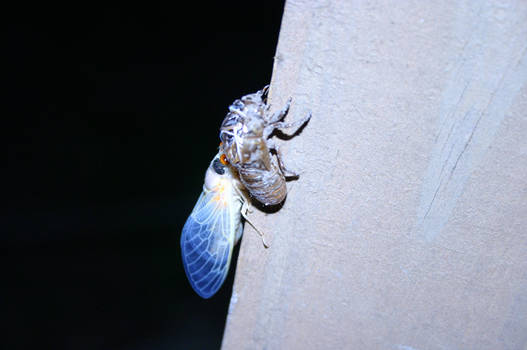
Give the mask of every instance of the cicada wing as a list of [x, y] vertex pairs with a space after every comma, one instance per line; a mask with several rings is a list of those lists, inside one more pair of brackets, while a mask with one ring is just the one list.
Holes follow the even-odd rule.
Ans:
[[224, 282], [228, 272], [237, 226], [232, 215], [239, 215], [228, 201], [219, 201], [217, 192], [212, 191], [203, 191], [191, 214], [183, 227], [181, 239], [181, 249], [184, 268], [189, 281], [194, 290], [203, 298], [209, 298], [214, 295]]

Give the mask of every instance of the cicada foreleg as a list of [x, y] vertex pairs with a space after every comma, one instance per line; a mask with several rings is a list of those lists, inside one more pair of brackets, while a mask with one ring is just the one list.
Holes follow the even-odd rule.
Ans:
[[274, 130], [275, 129], [283, 129], [296, 128], [295, 133], [297, 132], [299, 128], [303, 125], [311, 118], [311, 114], [308, 114], [307, 116], [303, 118], [290, 123], [284, 122], [283, 121], [272, 124]]
[[287, 101], [285, 105], [281, 110], [276, 112], [270, 116], [270, 118], [266, 122], [270, 124], [275, 123], [280, 121], [284, 119], [287, 114], [289, 110], [292, 100], [291, 96]]
[[291, 102], [291, 98], [289, 98], [284, 108], [280, 111], [276, 112], [266, 121], [266, 125], [264, 129], [263, 134], [264, 139], [267, 139], [272, 133], [276, 129], [286, 129], [293, 128], [297, 129], [293, 134], [297, 132], [299, 128], [307, 122], [311, 117], [310, 113], [305, 117], [301, 119], [291, 122], [284, 122], [283, 120], [287, 114], [289, 110]]

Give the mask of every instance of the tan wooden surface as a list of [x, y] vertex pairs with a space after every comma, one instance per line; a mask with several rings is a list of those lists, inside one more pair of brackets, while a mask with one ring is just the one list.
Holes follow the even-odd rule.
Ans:
[[223, 343], [223, 349], [527, 349], [527, 1], [307, 1], [295, 0], [286, 4], [276, 56], [270, 98], [276, 110], [292, 95], [291, 121], [311, 111], [314, 116], [298, 137], [280, 142], [288, 166], [301, 174], [299, 181], [288, 183], [289, 193], [283, 209], [275, 213], [253, 212], [252, 219], [265, 232], [272, 247], [264, 249], [257, 234], [246, 224]]

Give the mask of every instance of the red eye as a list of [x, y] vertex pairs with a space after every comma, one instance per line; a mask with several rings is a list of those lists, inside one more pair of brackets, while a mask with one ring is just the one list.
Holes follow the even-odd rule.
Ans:
[[225, 155], [226, 154], [222, 154], [220, 157], [220, 162], [224, 165], [228, 165], [229, 163]]

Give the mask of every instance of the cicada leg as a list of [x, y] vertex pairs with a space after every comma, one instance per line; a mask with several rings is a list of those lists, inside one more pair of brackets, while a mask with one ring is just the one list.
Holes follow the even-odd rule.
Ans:
[[249, 219], [246, 214], [246, 211], [248, 211], [248, 205], [246, 201], [242, 206], [241, 210], [241, 214], [246, 221], [251, 225], [260, 236], [263, 244], [265, 248], [269, 248], [269, 244], [266, 241], [264, 235], [264, 233], [259, 230]]
[[311, 114], [310, 113], [305, 117], [303, 118], [290, 123], [284, 122], [277, 122], [273, 124], [273, 128], [276, 129], [281, 129], [296, 128], [295, 132], [311, 118]]
[[270, 118], [266, 120], [266, 125], [264, 129], [263, 134], [264, 139], [267, 139], [272, 133], [276, 129], [281, 129], [296, 128], [295, 132], [311, 118], [310, 112], [306, 117], [292, 122], [284, 122], [283, 120], [287, 114], [289, 110], [291, 102], [291, 98], [289, 98], [284, 108], [279, 111], [274, 113]]
[[284, 175], [284, 176], [291, 177], [298, 177], [297, 173], [287, 168], [284, 163], [281, 152], [279, 148], [272, 139], [267, 139], [266, 142], [267, 146], [269, 149], [273, 149], [276, 153], [276, 157], [278, 161], [280, 169]]
[[[276, 123], [281, 121], [287, 114], [289, 110], [292, 100], [291, 96], [287, 101], [285, 105], [281, 110], [274, 113], [267, 119], [266, 118], [266, 122], [269, 126]], [[266, 105], [269, 106], [271, 105]]]
[[254, 229], [259, 235], [265, 248], [270, 248], [269, 244], [265, 241], [264, 233], [257, 228], [248, 217], [247, 213], [253, 212], [252, 211], [249, 199], [243, 194], [243, 192], [238, 189], [239, 188], [234, 187], [237, 193], [240, 197], [240, 199], [242, 203], [242, 207], [240, 211], [240, 212], [242, 216]]

